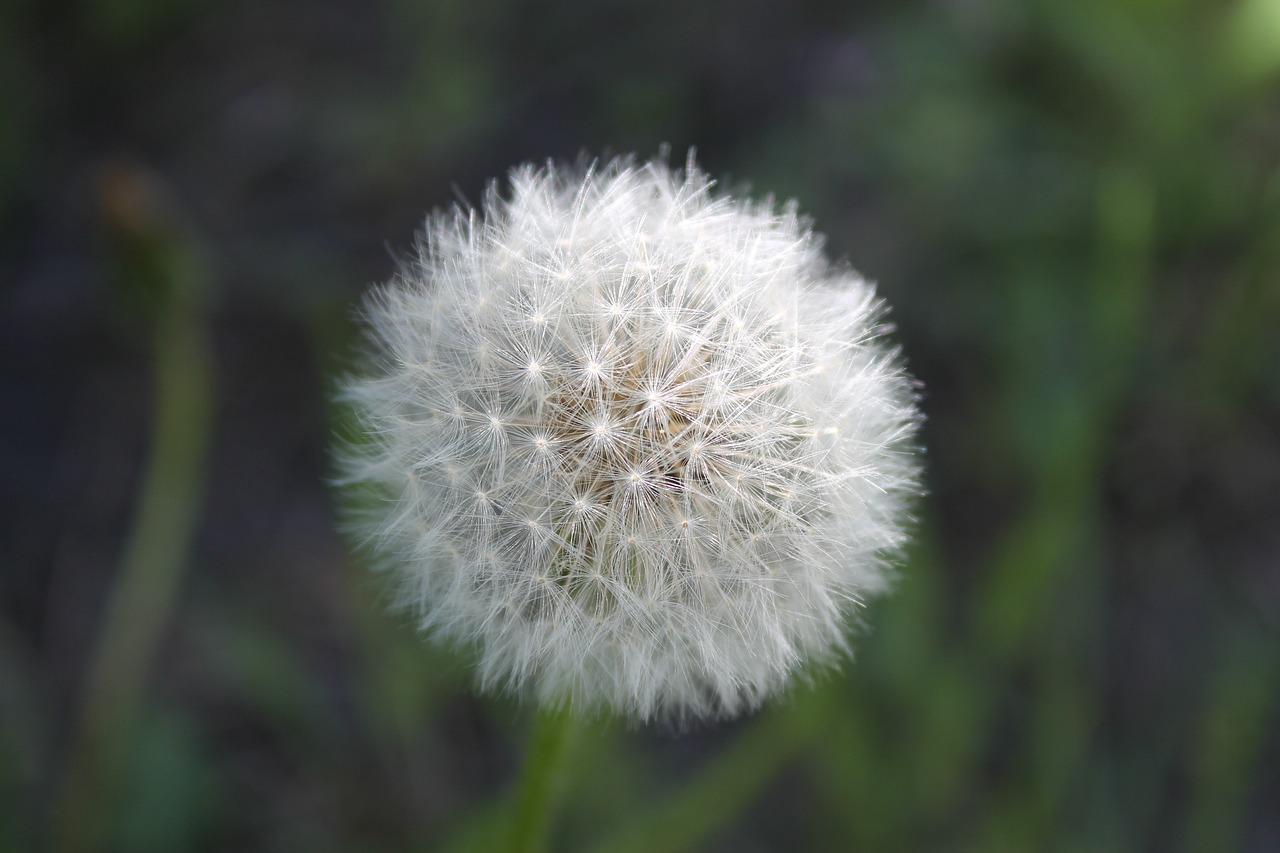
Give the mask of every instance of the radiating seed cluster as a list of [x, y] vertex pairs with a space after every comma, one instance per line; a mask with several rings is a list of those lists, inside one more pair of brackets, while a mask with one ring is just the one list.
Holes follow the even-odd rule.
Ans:
[[882, 307], [869, 283], [825, 261], [819, 240], [793, 210], [720, 197], [691, 161], [685, 171], [622, 159], [598, 169], [525, 166], [512, 171], [508, 189], [490, 188], [480, 212], [456, 211], [430, 218], [413, 261], [366, 302], [372, 366], [344, 387], [368, 437], [342, 452], [345, 482], [372, 495], [356, 517], [361, 530], [401, 581], [400, 593], [430, 632], [475, 646], [482, 685], [531, 692], [542, 702], [610, 709], [635, 718], [733, 715], [784, 687], [802, 666], [828, 662], [845, 647], [847, 624], [859, 602], [886, 588], [886, 561], [903, 542], [904, 504], [916, 485], [917, 466], [910, 443], [919, 419], [908, 378], [894, 352], [880, 341]]

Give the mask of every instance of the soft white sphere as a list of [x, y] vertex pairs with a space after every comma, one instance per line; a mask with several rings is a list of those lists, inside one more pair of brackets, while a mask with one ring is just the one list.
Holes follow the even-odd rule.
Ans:
[[754, 707], [804, 669], [837, 659], [856, 608], [888, 585], [888, 561], [904, 542], [905, 506], [918, 481], [912, 439], [920, 418], [901, 359], [881, 339], [883, 305], [868, 282], [824, 259], [820, 241], [794, 209], [726, 198], [691, 161], [684, 172], [622, 158], [597, 169], [522, 166], [512, 171], [507, 191], [491, 186], [480, 212], [457, 210], [429, 218], [416, 255], [394, 280], [370, 294], [365, 308], [372, 355], [367, 373], [346, 379], [344, 390], [368, 436], [340, 453], [345, 482], [374, 494], [355, 517], [359, 530], [401, 581], [399, 593], [431, 633], [475, 648], [481, 685], [533, 693], [540, 702], [614, 711], [636, 718], [732, 715]]

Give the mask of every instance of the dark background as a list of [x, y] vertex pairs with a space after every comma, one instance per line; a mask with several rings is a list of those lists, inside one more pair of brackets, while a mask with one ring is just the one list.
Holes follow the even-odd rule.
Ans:
[[1274, 850], [1280, 847], [1280, 4], [1273, 0], [938, 0], [931, 2], [572, 3], [139, 0], [16, 1], [0, 6], [0, 850], [282, 850], [487, 849], [502, 828], [532, 711], [470, 692], [466, 657], [422, 643], [404, 618], [385, 613], [382, 581], [350, 556], [337, 532], [325, 475], [335, 417], [327, 392], [352, 350], [352, 311], [364, 286], [387, 278], [428, 210], [472, 198], [515, 162], [695, 148], [703, 165], [733, 188], [797, 198], [839, 256], [881, 284], [911, 366], [925, 386], [928, 497], [895, 595], [872, 607], [855, 662], [742, 721], [681, 733], [601, 721], [583, 725], [569, 762], [553, 836], [555, 849]]

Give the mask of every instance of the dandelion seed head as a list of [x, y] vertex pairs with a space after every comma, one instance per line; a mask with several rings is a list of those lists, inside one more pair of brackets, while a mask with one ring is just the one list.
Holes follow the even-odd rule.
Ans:
[[634, 719], [730, 716], [752, 709], [805, 673], [840, 660], [860, 604], [886, 589], [919, 475], [912, 441], [920, 418], [901, 358], [883, 339], [883, 304], [863, 278], [824, 259], [820, 240], [793, 207], [727, 198], [691, 161], [684, 171], [623, 158], [595, 168], [521, 166], [487, 191], [479, 214], [458, 210], [431, 216], [414, 255], [394, 280], [371, 293], [365, 304], [369, 360], [342, 388], [366, 435], [338, 453], [344, 484], [370, 497], [352, 521], [399, 584], [401, 599], [433, 636], [474, 648], [480, 686], [532, 696], [541, 703], [613, 711]]

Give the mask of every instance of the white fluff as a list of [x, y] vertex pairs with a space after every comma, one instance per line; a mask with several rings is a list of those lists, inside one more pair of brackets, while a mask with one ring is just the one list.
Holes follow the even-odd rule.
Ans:
[[618, 159], [599, 169], [521, 166], [511, 172], [509, 189], [489, 188], [481, 212], [458, 210], [430, 217], [415, 256], [391, 283], [372, 292], [365, 305], [372, 356], [368, 372], [347, 379], [343, 389], [368, 437], [339, 453], [346, 483], [375, 495], [354, 518], [361, 533], [402, 582], [398, 593], [430, 633], [475, 647], [481, 686], [533, 693], [541, 703], [617, 711], [632, 718], [728, 716], [750, 709], [787, 685], [800, 668], [832, 662], [844, 649], [852, 612], [888, 585], [887, 561], [904, 542], [905, 506], [918, 481], [912, 439], [920, 417], [901, 360], [880, 338], [883, 306], [867, 281], [824, 260], [820, 241], [794, 209], [721, 197], [691, 160], [683, 174], [658, 163]]

